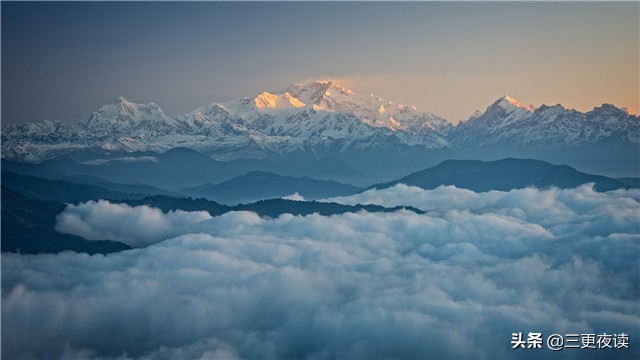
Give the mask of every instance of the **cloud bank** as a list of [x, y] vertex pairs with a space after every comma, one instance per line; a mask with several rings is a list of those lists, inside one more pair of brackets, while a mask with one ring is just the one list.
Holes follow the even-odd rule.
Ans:
[[[601, 194], [587, 186], [566, 190], [557, 189], [478, 193], [446, 186], [429, 191], [403, 186], [337, 199], [344, 203], [360, 202], [387, 205], [412, 205], [429, 212], [422, 215], [407, 211], [388, 213], [349, 213], [331, 216], [281, 216], [271, 220], [249, 212], [234, 212], [211, 218], [208, 214], [187, 212], [164, 213], [147, 207], [131, 207], [100, 201], [68, 207], [59, 217], [58, 227], [72, 233], [95, 236], [114, 236], [148, 247], [104, 256], [69, 253], [31, 256], [2, 254], [2, 358], [400, 358], [583, 358], [588, 357], [637, 358], [640, 341], [640, 223], [640, 191], [624, 190]], [[627, 350], [566, 350], [559, 352], [510, 349], [511, 332], [559, 333], [629, 333], [632, 346]]]
[[104, 200], [99, 200], [98, 202], [92, 201], [78, 205], [68, 205], [64, 212], [58, 215], [55, 229], [60, 232], [78, 235], [90, 240], [102, 240], [106, 239], [120, 241], [135, 247], [139, 247], [148, 245], [189, 232], [191, 228], [201, 222], [212, 218], [207, 211], [189, 212], [178, 210], [169, 212], [165, 214], [159, 209], [146, 206], [131, 207], [125, 204], [114, 204]]

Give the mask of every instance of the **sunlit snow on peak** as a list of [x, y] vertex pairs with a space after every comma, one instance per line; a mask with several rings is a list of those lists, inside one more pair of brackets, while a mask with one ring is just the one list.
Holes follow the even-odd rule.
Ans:
[[272, 94], [268, 92], [263, 92], [254, 99], [254, 103], [257, 108], [262, 109], [268, 108], [273, 109], [278, 109], [297, 108], [304, 107], [305, 103], [294, 97], [288, 92], [283, 93], [278, 95]]
[[360, 117], [368, 125], [376, 127], [384, 127], [394, 130], [403, 130], [416, 133], [428, 132], [449, 127], [449, 123], [435, 115], [430, 113], [419, 111], [415, 106], [396, 103], [380, 97], [374, 94], [367, 95], [359, 94], [344, 87], [332, 80], [324, 80], [320, 81], [311, 81], [293, 84], [283, 89], [282, 93], [289, 93], [315, 111], [337, 112], [352, 113]]
[[502, 107], [506, 110], [512, 110], [515, 108], [519, 108], [524, 109], [530, 112], [533, 112], [536, 108], [532, 105], [531, 104], [526, 106], [521, 104], [520, 102], [513, 98], [508, 95], [505, 95], [502, 97], [496, 102], [498, 106]]

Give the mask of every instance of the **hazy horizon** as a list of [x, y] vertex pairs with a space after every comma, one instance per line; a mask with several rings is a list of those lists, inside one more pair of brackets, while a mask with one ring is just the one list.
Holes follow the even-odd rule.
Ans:
[[51, 119], [75, 123], [120, 96], [139, 103], [157, 102], [168, 115], [182, 114], [209, 103], [254, 96], [263, 91], [277, 91], [292, 83], [315, 79], [331, 79], [356, 92], [375, 94], [392, 101], [412, 105], [456, 123], [506, 94], [527, 105], [558, 104], [584, 112], [608, 102], [638, 114], [639, 3], [202, 3], [2, 3], [2, 118], [3, 126]]

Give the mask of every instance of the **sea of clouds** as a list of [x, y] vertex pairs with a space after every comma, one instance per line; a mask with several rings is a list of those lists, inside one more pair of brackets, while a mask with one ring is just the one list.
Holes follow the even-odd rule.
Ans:
[[[204, 212], [164, 212], [144, 206], [133, 207], [102, 201], [71, 205], [58, 217], [56, 230], [93, 239], [115, 239], [140, 248], [105, 256], [70, 253], [51, 255], [2, 254], [2, 358], [204, 358], [351, 358], [422, 358], [638, 358], [640, 350], [640, 189], [597, 193], [590, 184], [573, 189], [528, 189], [481, 193], [445, 186], [430, 191], [398, 184], [392, 188], [327, 200], [348, 204], [362, 203], [412, 206], [427, 211], [424, 215], [405, 210], [389, 213], [355, 213], [262, 218], [252, 212], [231, 212], [215, 218]], [[578, 350], [511, 350], [511, 333], [532, 331], [544, 333], [629, 333], [630, 349]]]

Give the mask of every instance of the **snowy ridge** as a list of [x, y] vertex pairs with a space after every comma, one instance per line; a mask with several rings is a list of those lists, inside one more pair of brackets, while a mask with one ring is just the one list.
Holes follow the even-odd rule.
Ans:
[[413, 133], [422, 133], [430, 131], [443, 131], [452, 127], [448, 121], [431, 113], [418, 111], [416, 107], [392, 102], [381, 98], [375, 95], [360, 95], [331, 81], [317, 82], [295, 84], [285, 88], [282, 92], [287, 92], [305, 102], [315, 110], [352, 113], [362, 118], [364, 122], [372, 126], [388, 128], [392, 130], [403, 130]]
[[605, 104], [585, 113], [565, 108], [559, 104], [551, 106], [543, 105], [538, 108], [531, 106], [523, 106], [512, 99], [506, 96], [499, 99], [487, 108], [485, 112], [458, 124], [448, 138], [451, 145], [461, 147], [479, 147], [506, 144], [520, 146], [572, 147], [607, 140], [618, 142], [640, 143], [640, 122], [637, 116], [631, 114], [610, 104]]
[[372, 95], [358, 94], [332, 81], [316, 81], [291, 85], [278, 92], [263, 92], [254, 97], [206, 105], [182, 115], [166, 116], [157, 104], [138, 104], [119, 98], [111, 104], [102, 107], [77, 125], [47, 120], [39, 123], [5, 127], [2, 132], [2, 158], [23, 161], [38, 162], [77, 150], [136, 151], [151, 151], [162, 152], [178, 146], [191, 148], [222, 160], [242, 158], [259, 158], [296, 152], [329, 153], [374, 149], [387, 151], [402, 151], [415, 148], [434, 149], [453, 147], [479, 147], [496, 145], [569, 147], [604, 141], [640, 143], [640, 123], [637, 116], [607, 103], [586, 113], [564, 108], [560, 105], [535, 107], [527, 106], [508, 96], [500, 97], [483, 112], [477, 112], [470, 119], [455, 126], [435, 114], [420, 111], [414, 106], [400, 104]]

